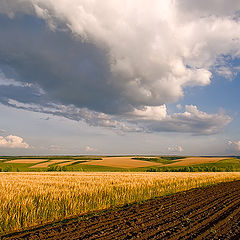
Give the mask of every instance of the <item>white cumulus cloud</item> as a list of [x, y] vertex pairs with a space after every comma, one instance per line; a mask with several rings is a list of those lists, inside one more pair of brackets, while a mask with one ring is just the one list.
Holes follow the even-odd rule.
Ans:
[[184, 151], [183, 147], [179, 145], [173, 145], [175, 146], [170, 146], [168, 147], [168, 151], [171, 153], [180, 153]]
[[238, 153], [239, 155], [240, 151], [240, 141], [229, 141], [227, 142], [228, 146], [228, 151], [231, 151], [233, 154]]
[[21, 148], [26, 149], [30, 148], [30, 145], [25, 142], [24, 139], [18, 136], [11, 135], [5, 136], [7, 137], [0, 136], [0, 147], [3, 148]]
[[[232, 119], [227, 115], [223, 113], [213, 114], [209, 114], [198, 109], [197, 106], [191, 105], [185, 105], [185, 111], [181, 113], [175, 113], [171, 115], [167, 114], [167, 109], [164, 105], [162, 108], [157, 107], [150, 110], [147, 108], [145, 112], [141, 112], [141, 115], [137, 112], [135, 116], [135, 120], [132, 119], [128, 121], [134, 121], [138, 122], [141, 127], [141, 124], [146, 131], [154, 131], [159, 132], [163, 131], [168, 132], [186, 132], [191, 133], [195, 135], [209, 135], [214, 134], [218, 132], [226, 125], [231, 122]], [[154, 117], [151, 116], [154, 111]]]
[[90, 146], [86, 146], [85, 149], [85, 151], [89, 153], [91, 152], [95, 152], [98, 150]]

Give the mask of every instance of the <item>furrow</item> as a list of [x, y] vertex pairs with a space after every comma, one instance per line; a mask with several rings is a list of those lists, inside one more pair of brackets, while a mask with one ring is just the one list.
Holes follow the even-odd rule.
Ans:
[[[163, 213], [165, 216], [162, 218], [158, 218], [162, 221], [160, 223], [158, 220], [157, 224], [154, 224], [156, 221], [157, 212], [155, 215], [153, 212], [151, 218], [149, 218], [148, 217], [147, 222], [140, 223], [145, 225], [145, 228], [143, 228], [142, 227], [141, 232], [145, 232], [149, 231], [150, 227], [153, 228], [155, 228], [161, 226], [162, 229], [163, 225], [161, 223], [166, 219], [168, 220], [167, 223], [168, 229], [169, 227], [169, 223], [171, 223], [171, 220], [178, 220], [180, 217], [180, 221], [182, 216], [178, 217], [177, 219], [173, 219], [169, 220], [169, 219], [170, 216]], [[208, 209], [210, 209], [216, 205], [219, 204], [219, 202], [213, 201], [213, 205], [208, 206], [209, 203], [208, 200], [205, 202], [206, 207], [207, 205]], [[192, 205], [190, 210], [189, 211], [193, 210], [191, 209], [201, 208], [205, 205], [203, 204], [198, 204], [198, 206], [196, 205]], [[129, 229], [129, 226], [124, 228], [122, 225], [121, 230], [123, 231]], [[116, 237], [116, 236], [120, 237], [116, 234], [111, 235], [111, 237]], [[136, 228], [139, 226], [134, 226], [131, 228]], [[106, 236], [107, 238], [109, 235], [104, 235], [107, 240]], [[228, 197], [231, 199], [232, 199], [232, 196]], [[223, 194], [221, 195], [225, 195], [227, 194]], [[185, 211], [184, 216], [186, 213]], [[221, 200], [218, 201], [220, 201], [221, 204]], [[226, 201], [224, 200], [222, 200], [222, 201]], [[181, 221], [178, 222], [181, 223]], [[112, 232], [111, 229], [110, 231]], [[104, 233], [106, 234], [106, 232]], [[143, 237], [142, 235], [141, 237]], [[98, 239], [97, 237], [96, 239]], [[129, 220], [130, 222], [130, 219]], [[159, 233], [159, 230], [158, 231]]]

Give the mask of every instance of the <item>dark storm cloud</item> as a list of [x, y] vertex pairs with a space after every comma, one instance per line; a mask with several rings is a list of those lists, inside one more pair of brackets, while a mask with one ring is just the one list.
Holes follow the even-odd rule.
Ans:
[[1, 86], [0, 84], [0, 102], [4, 104], [8, 104], [8, 100], [11, 99], [24, 103], [29, 103], [29, 102], [33, 103], [44, 104], [45, 100], [43, 101], [38, 94], [38, 93], [35, 89], [31, 87], [15, 86]]
[[[110, 77], [109, 63], [106, 57], [107, 52], [98, 48], [94, 45], [78, 38], [75, 38], [66, 30], [51, 32], [44, 21], [32, 16], [25, 15], [11, 19], [4, 16], [0, 16], [0, 30], [1, 34], [0, 43], [0, 66], [7, 77], [14, 77], [19, 81], [37, 84], [44, 90], [49, 97], [62, 104], [72, 104], [78, 107], [86, 107], [92, 110], [107, 113], [113, 113], [130, 110], [128, 105], [121, 99], [118, 91], [108, 84], [108, 80]], [[14, 70], [15, 74], [8, 71], [6, 66], [10, 66]]]

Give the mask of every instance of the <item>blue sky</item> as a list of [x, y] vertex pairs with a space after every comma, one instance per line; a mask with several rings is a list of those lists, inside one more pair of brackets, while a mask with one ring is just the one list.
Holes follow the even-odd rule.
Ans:
[[0, 6], [0, 155], [95, 154], [171, 154], [194, 155], [239, 155], [240, 151], [239, 109], [240, 69], [240, 22], [239, 18], [240, 2], [235, 0], [226, 1], [220, 0], [213, 0], [205, 2], [193, 0], [179, 1], [153, 0], [150, 5], [146, 0], [103, 1], [105, 2], [81, 0], [64, 0], [60, 1], [46, 0], [24, 0], [20, 2], [15, 0], [2, 0]]

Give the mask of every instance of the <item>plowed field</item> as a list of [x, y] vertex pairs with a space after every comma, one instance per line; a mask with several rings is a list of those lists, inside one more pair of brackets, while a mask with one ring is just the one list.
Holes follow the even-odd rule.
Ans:
[[235, 182], [221, 183], [217, 185], [198, 189], [195, 189], [156, 199], [147, 201], [141, 204], [134, 204], [115, 209], [100, 212], [80, 218], [71, 219], [61, 222], [40, 227], [20, 233], [17, 233], [3, 237], [3, 239], [105, 239], [137, 239], [141, 240], [146, 239], [166, 239], [170, 240], [185, 239], [220, 239], [224, 240], [229, 239], [240, 239], [240, 180]]

